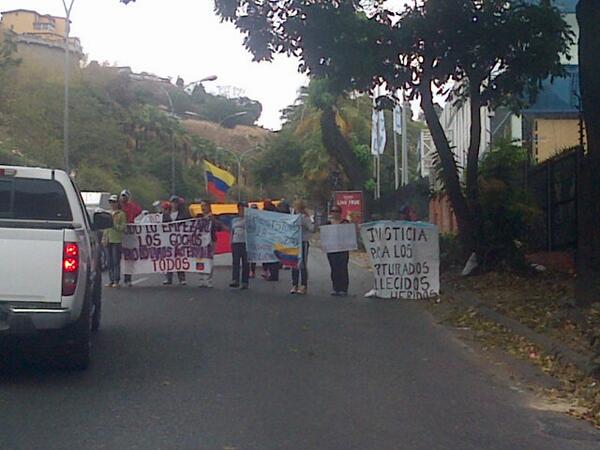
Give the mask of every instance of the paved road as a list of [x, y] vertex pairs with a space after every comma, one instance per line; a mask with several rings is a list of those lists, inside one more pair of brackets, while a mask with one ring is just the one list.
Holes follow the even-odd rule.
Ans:
[[[310, 262], [312, 281], [310, 296], [300, 298], [287, 295], [289, 273], [283, 271], [280, 283], [254, 282], [249, 292], [226, 289], [229, 273], [224, 267], [217, 270], [215, 289], [208, 291], [193, 286], [164, 288], [159, 277], [149, 277], [131, 289], [106, 291], [104, 325], [96, 341], [94, 366], [85, 373], [66, 373], [53, 369], [50, 363], [29, 364], [40, 357], [27, 353], [0, 373], [0, 449], [304, 449], [309, 450], [466, 449], [598, 449], [598, 435], [586, 425], [569, 418], [525, 407], [527, 398], [499, 382], [443, 328], [434, 325], [428, 315], [414, 304], [363, 299], [360, 295], [345, 300], [328, 297], [327, 268], [323, 255], [315, 252]], [[369, 285], [368, 273], [352, 267], [353, 291], [361, 294]]]

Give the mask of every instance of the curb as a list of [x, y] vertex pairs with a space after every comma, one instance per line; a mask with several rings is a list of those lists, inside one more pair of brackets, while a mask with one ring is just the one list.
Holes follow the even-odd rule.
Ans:
[[596, 356], [591, 352], [577, 352], [564, 344], [531, 329], [525, 325], [494, 310], [485, 305], [475, 294], [469, 291], [459, 291], [452, 289], [446, 288], [444, 293], [448, 294], [460, 304], [464, 306], [476, 309], [482, 316], [503, 326], [515, 333], [523, 336], [542, 348], [545, 352], [554, 357], [561, 362], [565, 362], [574, 366], [587, 375], [600, 379], [600, 368], [594, 360]]

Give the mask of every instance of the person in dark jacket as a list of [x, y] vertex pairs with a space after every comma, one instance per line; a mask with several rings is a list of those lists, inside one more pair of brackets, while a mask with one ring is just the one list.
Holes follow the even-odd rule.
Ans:
[[[169, 209], [164, 211], [162, 217], [162, 222], [167, 223], [191, 219], [188, 209], [178, 196], [174, 195], [169, 200]], [[173, 285], [173, 272], [166, 273], [166, 278], [163, 282], [163, 285]], [[177, 272], [179, 283], [181, 285], [186, 285], [186, 276], [185, 272]]]
[[[333, 287], [332, 296], [347, 296], [349, 284], [349, 274], [348, 269], [349, 255], [349, 251], [344, 251], [338, 252], [327, 253], [327, 257], [331, 268], [331, 279]], [[331, 209], [331, 220], [327, 223], [330, 225], [346, 224], [350, 222], [342, 218], [342, 211], [340, 206], [334, 205]]]
[[[251, 262], [250, 265], [250, 271], [249, 278], [255, 278], [256, 276], [256, 262]], [[250, 205], [251, 210], [252, 209], [258, 209], [258, 207], [256, 203], [254, 203]]]

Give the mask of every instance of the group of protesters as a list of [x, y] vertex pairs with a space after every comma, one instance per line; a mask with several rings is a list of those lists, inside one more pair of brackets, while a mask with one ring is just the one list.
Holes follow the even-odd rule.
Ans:
[[[131, 193], [126, 188], [118, 195], [110, 195], [109, 201], [113, 218], [113, 227], [104, 232], [103, 243], [107, 250], [109, 277], [108, 287], [120, 287], [121, 271], [121, 246], [128, 224], [137, 223], [151, 223], [144, 220], [148, 213], [132, 200]], [[229, 286], [233, 288], [248, 289], [250, 279], [256, 277], [256, 263], [249, 261], [246, 249], [246, 234], [245, 211], [249, 204], [242, 202], [238, 202], [238, 215], [232, 220], [230, 228], [212, 214], [210, 201], [202, 200], [200, 217], [210, 218], [211, 222], [211, 240], [214, 249], [218, 231], [231, 231], [232, 267], [232, 281]], [[308, 212], [305, 202], [301, 200], [296, 201], [293, 210], [286, 200], [280, 201], [278, 205], [270, 200], [265, 200], [263, 210], [288, 214], [293, 213], [301, 216], [302, 247], [299, 267], [292, 268], [291, 273], [292, 286], [289, 294], [306, 295], [308, 288], [308, 260], [311, 236], [316, 230], [315, 224]], [[331, 268], [332, 296], [344, 296], [348, 295], [349, 278], [348, 271], [349, 251], [326, 254]], [[155, 214], [163, 223], [187, 220], [192, 218], [189, 209], [182, 198], [172, 195], [167, 202], [154, 202]], [[279, 282], [280, 262], [270, 262], [262, 264], [263, 271], [262, 276], [266, 281]], [[340, 206], [334, 205], [331, 210], [331, 218], [328, 224], [349, 223], [342, 218]], [[212, 264], [209, 273], [200, 274], [200, 287], [213, 288]], [[163, 282], [165, 286], [172, 285], [174, 280], [174, 272], [167, 272]], [[176, 272], [179, 285], [187, 285], [186, 272]], [[123, 278], [125, 286], [132, 287], [131, 274], [124, 274]], [[257, 208], [256, 204], [252, 204], [251, 208]]]

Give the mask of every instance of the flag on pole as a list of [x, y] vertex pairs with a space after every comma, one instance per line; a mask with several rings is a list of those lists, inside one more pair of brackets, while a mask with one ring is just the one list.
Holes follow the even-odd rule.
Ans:
[[379, 155], [383, 154], [385, 148], [386, 142], [386, 138], [385, 119], [383, 110], [376, 110], [374, 106], [372, 116], [372, 128], [371, 151], [372, 155]]
[[216, 197], [218, 201], [223, 202], [225, 201], [225, 196], [230, 187], [234, 185], [236, 180], [232, 174], [205, 160], [204, 163], [206, 182], [207, 191]]
[[402, 135], [402, 108], [399, 104], [394, 107], [393, 114], [393, 126], [394, 132], [400, 135]]

